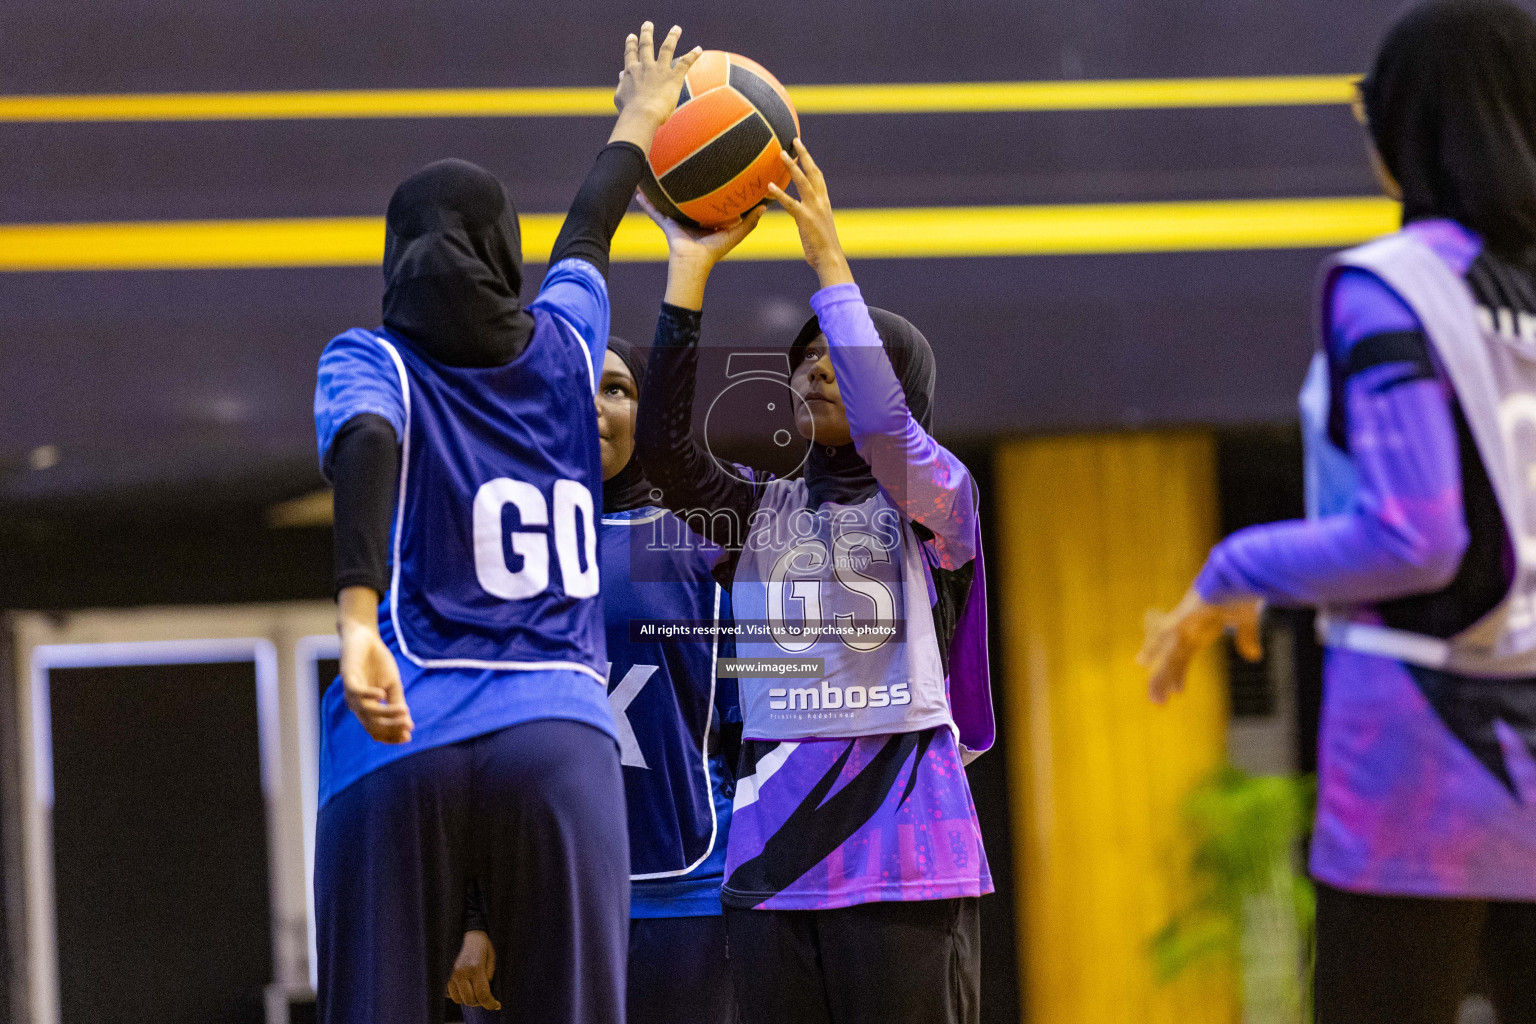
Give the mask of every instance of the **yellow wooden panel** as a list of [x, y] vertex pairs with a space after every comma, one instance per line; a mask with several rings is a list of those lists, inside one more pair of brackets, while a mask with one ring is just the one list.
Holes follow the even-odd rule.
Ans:
[[1197, 571], [1215, 535], [1215, 452], [1213, 438], [1203, 433], [1146, 433], [1035, 439], [1010, 443], [998, 453], [999, 563], [1013, 814], [1021, 965], [1027, 1021], [1051, 1024], [1232, 1024], [1239, 1018], [1234, 978], [1218, 967], [1196, 971], [1165, 987], [1155, 981], [1147, 951], [1149, 940], [1186, 895], [1187, 844], [1177, 813], [1185, 794], [1224, 757], [1226, 690], [1213, 657], [1200, 661], [1182, 698], [1160, 709], [1147, 699], [1144, 673], [1134, 664], [1147, 608], [1170, 608]]

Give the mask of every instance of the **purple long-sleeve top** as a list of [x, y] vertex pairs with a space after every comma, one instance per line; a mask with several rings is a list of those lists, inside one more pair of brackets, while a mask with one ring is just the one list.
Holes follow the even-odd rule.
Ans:
[[[839, 907], [874, 901], [924, 900], [979, 896], [993, 887], [955, 732], [939, 727], [906, 734], [743, 743], [721, 899], [729, 907], [800, 910]], [[884, 491], [906, 515], [933, 535], [923, 542], [936, 574], [967, 580], [963, 570], [978, 556], [975, 491], [967, 468], [915, 421], [856, 285], [823, 289], [811, 299], [823, 329], [855, 447]], [[664, 305], [642, 390], [637, 426], [637, 451], [667, 505], [682, 514], [703, 510], [707, 516], [687, 515], [687, 521], [724, 546], [741, 543], [732, 526], [748, 522], [770, 477], [742, 466], [728, 474], [690, 437], [701, 314]]]
[[[1325, 300], [1326, 352], [1330, 370], [1331, 438], [1343, 441], [1356, 478], [1353, 499], [1333, 514], [1302, 522], [1281, 522], [1238, 531], [1214, 548], [1195, 585], [1206, 601], [1259, 597], [1286, 604], [1356, 606], [1356, 613], [1457, 629], [1474, 622], [1499, 587], [1481, 575], [1500, 572], [1497, 536], [1483, 536], [1496, 509], [1480, 467], [1461, 465], [1467, 438], [1458, 436], [1456, 400], [1415, 315], [1381, 281], [1364, 271], [1339, 271]], [[1310, 855], [1312, 876], [1337, 888], [1378, 894], [1518, 900], [1536, 900], [1536, 689], [1529, 681], [1459, 677], [1339, 646], [1325, 653], [1323, 704], [1318, 754], [1319, 797]], [[1479, 305], [1498, 311], [1527, 290], [1501, 287], [1529, 272], [1483, 252], [1479, 238], [1448, 220], [1414, 222], [1403, 230], [1424, 242], [1469, 285]], [[1510, 567], [1505, 537], [1504, 583]]]
[[[1255, 597], [1286, 605], [1368, 604], [1441, 589], [1453, 579], [1468, 544], [1452, 393], [1441, 374], [1425, 375], [1412, 363], [1384, 362], [1348, 376], [1344, 388], [1347, 447], [1359, 479], [1355, 508], [1319, 519], [1278, 522], [1239, 530], [1214, 548], [1194, 585], [1203, 599], [1213, 603]], [[1328, 306], [1327, 354], [1332, 367], [1348, 367], [1357, 345], [1373, 336], [1423, 330], [1413, 312], [1379, 279], [1361, 270], [1346, 269], [1336, 277]], [[1464, 273], [1481, 246], [1477, 238], [1451, 221], [1418, 222], [1407, 229], [1429, 244], [1458, 274]]]
[[857, 284], [849, 283], [824, 288], [813, 295], [810, 302], [828, 342], [828, 349], [856, 451], [870, 466], [876, 480], [907, 517], [927, 527], [935, 536], [933, 546], [944, 568], [956, 568], [975, 557], [975, 493], [968, 468], [919, 424], [912, 414]]

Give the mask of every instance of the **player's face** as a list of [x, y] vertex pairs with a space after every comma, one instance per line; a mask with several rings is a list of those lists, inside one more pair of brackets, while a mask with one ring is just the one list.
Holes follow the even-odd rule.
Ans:
[[796, 407], [796, 425], [801, 435], [817, 443], [836, 446], [849, 443], [851, 439], [846, 413], [840, 395], [824, 334], [819, 336], [807, 347], [798, 366], [792, 368], [791, 387], [804, 401]]
[[633, 454], [635, 443], [635, 424], [638, 399], [638, 387], [632, 374], [616, 353], [609, 351], [605, 356], [603, 371], [595, 401], [597, 411], [604, 480], [612, 478], [626, 466]]

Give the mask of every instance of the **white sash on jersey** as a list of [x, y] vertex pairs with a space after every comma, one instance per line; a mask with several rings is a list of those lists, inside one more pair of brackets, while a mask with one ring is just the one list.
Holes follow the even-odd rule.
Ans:
[[[1350, 608], [1325, 608], [1318, 618], [1318, 637], [1325, 644], [1470, 676], [1519, 677], [1536, 675], [1536, 350], [1481, 312], [1467, 283], [1417, 237], [1401, 232], [1335, 256], [1325, 269], [1325, 283], [1341, 268], [1360, 268], [1380, 278], [1416, 315], [1459, 400], [1516, 553], [1516, 571], [1504, 599], [1477, 622], [1448, 640], [1351, 620]], [[1309, 437], [1309, 481], [1325, 446], [1326, 438]]]

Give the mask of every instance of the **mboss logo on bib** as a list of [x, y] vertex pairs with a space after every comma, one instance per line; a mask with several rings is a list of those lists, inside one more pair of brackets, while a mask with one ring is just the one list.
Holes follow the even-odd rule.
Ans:
[[[536, 485], [503, 476], [489, 481], [479, 487], [472, 506], [474, 560], [477, 580], [486, 593], [509, 601], [538, 597], [550, 588], [550, 548], [554, 548], [565, 595], [575, 598], [594, 597], [600, 591], [593, 495], [585, 485], [572, 479], [556, 479], [549, 500]], [[520, 520], [519, 528], [507, 530], [503, 527], [505, 509], [512, 505]], [[515, 570], [510, 563], [514, 558], [519, 565]]]
[[904, 682], [887, 685], [837, 687], [823, 680], [819, 687], [790, 688], [778, 687], [768, 689], [769, 709], [775, 711], [806, 711], [875, 708], [906, 705], [912, 702], [908, 684]]

